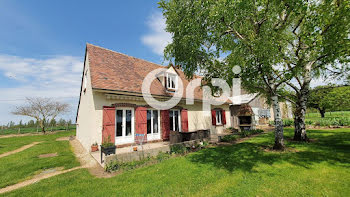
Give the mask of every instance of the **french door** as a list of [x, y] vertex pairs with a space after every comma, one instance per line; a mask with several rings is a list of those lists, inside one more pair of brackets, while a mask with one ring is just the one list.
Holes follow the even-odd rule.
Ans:
[[170, 121], [169, 119], [170, 126], [170, 130], [173, 131], [177, 131], [181, 132], [181, 123], [180, 110], [171, 110], [169, 111], [169, 115]]
[[134, 111], [132, 108], [128, 108], [126, 109], [116, 109], [116, 135], [115, 144], [119, 144], [132, 143], [134, 142]]
[[147, 110], [147, 140], [156, 140], [160, 139], [160, 111], [158, 110]]

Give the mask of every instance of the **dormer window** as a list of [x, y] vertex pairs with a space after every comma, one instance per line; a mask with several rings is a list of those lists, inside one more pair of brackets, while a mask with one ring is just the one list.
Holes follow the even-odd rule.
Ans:
[[167, 73], [167, 84], [166, 82], [167, 86], [167, 89], [175, 89], [173, 90], [177, 89], [177, 75], [173, 74]]

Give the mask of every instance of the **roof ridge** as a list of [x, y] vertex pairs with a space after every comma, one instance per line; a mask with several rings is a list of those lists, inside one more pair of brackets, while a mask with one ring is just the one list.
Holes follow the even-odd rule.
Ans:
[[154, 64], [160, 67], [165, 67], [165, 68], [168, 66], [158, 64], [150, 61], [139, 58], [132, 56], [116, 51], [109, 49], [99, 46], [92, 44], [87, 42], [86, 45], [91, 45], [95, 47], [99, 48], [115, 53], [122, 55], [128, 56], [128, 57], [136, 59], [147, 62], [153, 64]]

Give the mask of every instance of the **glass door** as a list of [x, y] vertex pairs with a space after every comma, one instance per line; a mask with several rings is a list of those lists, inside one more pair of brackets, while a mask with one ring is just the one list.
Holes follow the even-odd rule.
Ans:
[[116, 112], [116, 138], [115, 142], [116, 144], [120, 144], [133, 143], [134, 141], [134, 113], [133, 109], [117, 109]]
[[156, 140], [160, 139], [160, 121], [159, 110], [147, 110], [147, 140]]

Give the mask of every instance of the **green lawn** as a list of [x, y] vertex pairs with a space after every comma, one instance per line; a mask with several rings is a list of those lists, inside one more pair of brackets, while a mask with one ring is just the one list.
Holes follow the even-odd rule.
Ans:
[[[173, 158], [154, 165], [126, 172], [111, 178], [95, 178], [85, 169], [78, 170], [44, 180], [24, 188], [6, 194], [6, 196], [139, 196], [350, 196], [350, 129], [338, 129], [336, 130], [308, 130], [308, 136], [315, 141], [308, 143], [302, 143], [286, 141], [286, 145], [292, 149], [283, 153], [263, 151], [262, 147], [271, 146], [273, 141], [273, 133], [264, 134], [239, 144], [226, 147], [218, 147], [206, 149], [186, 156]], [[286, 129], [286, 138], [293, 136], [292, 129]], [[4, 161], [0, 159], [1, 165]]]
[[[63, 167], [66, 169], [80, 165], [72, 152], [68, 141], [56, 141], [56, 138], [67, 136], [74, 135], [73, 131], [68, 132], [60, 132], [55, 134], [51, 134], [36, 136], [29, 136], [6, 138], [0, 138], [0, 153], [11, 151], [33, 142], [43, 142], [39, 144], [18, 153], [0, 158], [0, 188], [17, 183], [30, 178], [37, 173], [46, 169], [58, 167]], [[40, 154], [55, 153], [59, 153], [57, 157], [45, 158], [37, 158]]]
[[[336, 112], [326, 112], [325, 115], [324, 119], [338, 118], [349, 117], [350, 119], [350, 111], [340, 111]], [[316, 112], [314, 113], [308, 113], [306, 114], [306, 118], [307, 120], [311, 120], [316, 121], [321, 119], [320, 113]]]

